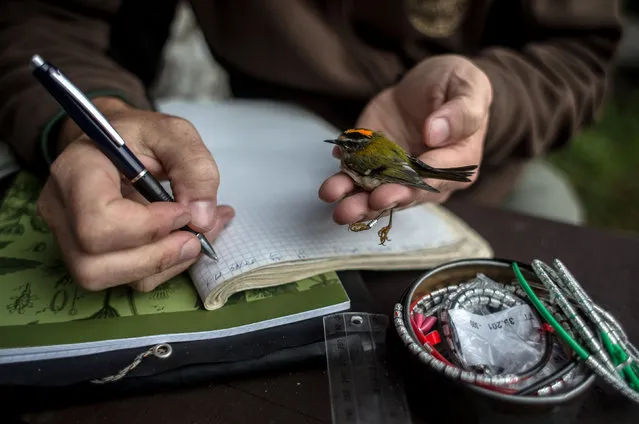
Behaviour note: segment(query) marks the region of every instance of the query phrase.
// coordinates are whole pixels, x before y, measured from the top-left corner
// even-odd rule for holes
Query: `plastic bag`
[[[467,369],[492,375],[513,374],[520,374],[528,372],[537,366],[543,366],[542,361],[549,346],[546,339],[541,321],[537,314],[527,303],[500,284],[479,273],[476,278],[470,282],[459,286],[459,290],[446,300],[446,306],[439,312],[445,314],[441,318],[448,328],[444,332],[462,367]]]

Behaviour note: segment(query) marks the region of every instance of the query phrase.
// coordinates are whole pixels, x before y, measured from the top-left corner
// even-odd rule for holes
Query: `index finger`
[[[216,162],[193,124],[182,118],[167,115],[163,119],[163,129],[151,128],[144,133],[145,141],[152,149],[168,174],[176,201],[189,206],[191,210],[193,222],[199,229],[206,232],[215,226],[217,207],[217,194],[220,182],[220,177]],[[171,135],[172,139],[167,139],[167,135]]]
[[[343,173],[339,172],[328,178],[324,182],[321,186],[318,193],[320,199],[328,203],[333,203],[352,193],[357,188],[354,182],[350,177]]]

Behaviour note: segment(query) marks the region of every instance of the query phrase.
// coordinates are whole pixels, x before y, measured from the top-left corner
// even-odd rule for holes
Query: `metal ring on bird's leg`
[[[354,232],[358,232],[368,230],[375,226],[382,216],[388,212],[389,214],[389,220],[388,225],[382,228],[378,231],[378,235],[380,239],[380,244],[383,245],[387,241],[391,241],[388,238],[388,233],[392,226],[392,222],[393,208],[384,210],[374,218],[367,222],[363,221],[352,224],[349,225],[349,230]]]

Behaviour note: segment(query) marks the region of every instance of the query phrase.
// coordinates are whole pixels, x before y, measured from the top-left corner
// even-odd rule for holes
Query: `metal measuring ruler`
[[[382,424],[411,423],[407,402],[400,378],[387,363],[386,350],[386,331],[388,324],[388,317],[380,314],[350,313],[339,313],[324,317],[324,326],[325,340],[333,424],[347,424],[355,423]]]

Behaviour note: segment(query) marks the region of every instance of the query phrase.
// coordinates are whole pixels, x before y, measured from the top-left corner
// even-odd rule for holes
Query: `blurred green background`
[[[588,226],[639,233],[639,0],[624,1],[624,18],[627,28],[625,38],[619,53],[617,69],[611,83],[610,96],[598,121],[581,132],[568,147],[550,155],[548,159],[563,171],[571,181],[581,198],[586,210]]]

